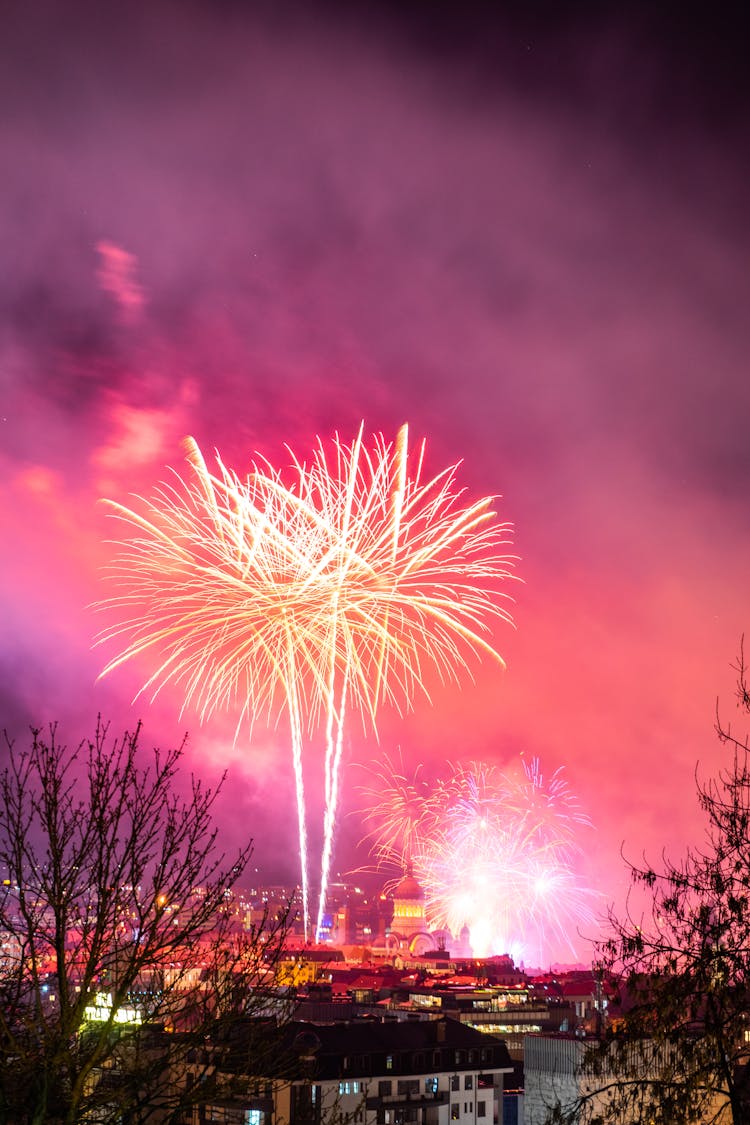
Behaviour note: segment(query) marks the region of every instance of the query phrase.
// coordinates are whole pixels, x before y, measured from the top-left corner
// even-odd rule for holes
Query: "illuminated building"
[[[328,1119],[374,1125],[492,1125],[502,1111],[504,1076],[513,1069],[504,1043],[447,1018],[413,1022],[352,1021],[331,1024],[293,1023],[287,1029],[287,1041],[296,1062],[291,1079],[262,1081],[246,1094],[215,1105],[207,1101],[193,1108],[193,1125],[215,1120],[247,1125],[323,1125]]]
[[[404,877],[392,892],[393,906],[393,918],[386,932],[386,950],[390,953],[407,952],[418,956],[438,947],[444,939],[443,935],[433,934],[428,928],[425,912],[425,897],[421,886],[408,870]]]

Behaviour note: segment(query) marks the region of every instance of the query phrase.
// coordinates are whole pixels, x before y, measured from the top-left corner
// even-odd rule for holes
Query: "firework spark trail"
[[[335,820],[338,803],[339,772],[343,745],[346,687],[345,681],[342,692],[340,709],[337,716],[335,740],[329,733],[326,751],[326,784],[320,890],[315,932],[318,936],[322,926],[333,848]]]
[[[439,822],[440,799],[421,776],[421,767],[417,766],[412,776],[408,776],[400,748],[397,755],[385,753],[380,764],[364,767],[373,781],[358,788],[363,802],[362,819],[367,831],[365,838],[371,841],[378,866],[397,868],[399,879],[404,869],[409,870],[422,849],[422,839],[436,829]]]
[[[575,837],[577,826],[592,827],[591,819],[581,808],[578,797],[574,794],[564,776],[562,767],[557,768],[546,782],[538,756],[529,761],[522,759],[522,771],[513,773],[505,772],[502,779],[505,786],[505,803],[512,812],[518,827],[519,835],[525,830],[532,842],[537,846],[546,845],[550,850],[560,853],[564,858],[579,850]]]
[[[546,784],[537,758],[519,774],[476,761],[449,767],[449,774],[428,789],[404,770],[403,763],[388,756],[371,770],[373,785],[360,787],[367,804],[364,816],[377,862],[400,871],[410,866],[425,892],[427,914],[432,927],[448,929],[456,937],[468,925],[475,955],[508,952],[517,957],[540,956],[551,940],[575,952],[569,931],[571,924],[593,924],[593,892],[581,884],[575,873],[576,829],[591,825],[558,768]]]
[[[331,458],[320,439],[309,465],[291,455],[291,481],[262,459],[255,460],[246,479],[241,479],[217,457],[217,472],[210,473],[195,442],[187,440],[191,478],[162,486],[142,514],[107,500],[111,513],[136,531],[122,546],[109,574],[122,591],[99,604],[120,618],[98,640],[123,645],[101,672],[107,674],[129,659],[157,654],[157,665],[141,689],[156,694],[169,683],[183,691],[183,707],[194,707],[203,721],[218,708],[238,707],[237,728],[261,714],[274,726],[286,710],[290,726],[297,796],[305,922],[307,918],[307,852],[302,740],[322,722],[325,730],[323,847],[316,932],[324,909],[337,813],[346,713],[359,712],[363,725],[375,730],[378,707],[385,702],[408,711],[418,691],[429,697],[422,666],[432,665],[442,682],[458,682],[471,657],[502,659],[491,643],[490,623],[511,620],[503,603],[512,560],[500,551],[508,544],[508,526],[496,522],[491,497],[465,507],[455,483],[457,464],[423,481],[424,442],[411,461],[406,426],[391,445],[378,435],[367,449],[361,429],[350,446],[335,438]]]
[[[293,648],[290,642],[290,657],[289,680],[287,687],[292,754],[297,810],[299,850],[300,856],[303,919],[306,939],[308,935],[309,901],[309,872],[303,766],[303,742],[299,704],[296,687],[296,677],[293,660]]]

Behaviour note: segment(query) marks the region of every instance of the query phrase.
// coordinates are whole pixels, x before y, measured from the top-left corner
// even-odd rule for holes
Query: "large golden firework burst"
[[[503,664],[491,638],[494,622],[511,620],[505,583],[512,575],[509,525],[497,521],[493,496],[468,505],[456,483],[458,464],[424,479],[424,441],[412,453],[405,425],[391,444],[377,434],[368,448],[361,428],[352,443],[319,441],[308,463],[290,451],[291,468],[284,474],[259,457],[243,479],[216,457],[216,471],[211,471],[193,438],[186,441],[190,473],[160,486],[152,500],[138,499],[137,510],[108,499],[108,512],[130,528],[107,574],[118,590],[98,605],[117,619],[99,635],[99,642],[120,645],[101,673],[105,675],[129,660],[151,660],[151,670],[141,690],[155,694],[170,683],[203,720],[218,708],[236,711],[238,726],[259,716],[274,725],[286,713],[290,726],[297,793],[304,913],[308,917],[307,846],[302,754],[303,736],[323,724],[326,734],[324,839],[317,927],[322,919],[336,818],[345,717],[354,710],[373,730],[383,701],[407,711],[419,691],[428,694],[423,672],[429,665],[445,681],[458,681],[473,657],[487,656]]]

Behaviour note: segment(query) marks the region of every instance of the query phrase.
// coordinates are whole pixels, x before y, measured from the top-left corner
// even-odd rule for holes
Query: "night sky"
[[[200,726],[174,693],[130,704],[151,666],[129,666],[97,682],[107,653],[93,647],[113,526],[96,500],[151,493],[170,465],[182,469],[186,434],[239,470],[256,451],[284,464],[284,442],[303,455],[318,435],[352,437],[360,424],[393,437],[402,421],[427,442],[427,467],[436,472],[459,459],[469,498],[497,493],[500,518],[514,522],[520,582],[513,585],[515,627],[496,630],[507,671],[490,665],[406,718],[381,713],[381,746],[427,764],[479,759],[503,764],[537,755],[550,771],[559,765],[596,825],[586,837],[581,877],[607,898],[620,898],[627,879],[619,848],[635,858],[699,838],[693,775],[717,769],[724,753],[713,733],[717,696],[727,718],[735,717],[732,664],[750,621],[750,378],[747,86],[743,77],[742,28],[690,5],[608,15],[602,4],[470,6],[198,3],[8,5],[0,49],[0,511],[0,723],[13,735],[57,719],[70,742],[91,730],[100,712],[117,728],[143,718],[147,745],[177,742],[189,730],[189,765],[209,781],[231,772],[219,811],[228,845],[254,835],[257,865],[267,877],[297,877],[287,732],[259,729],[233,747],[231,715]],[[358,765],[378,755],[378,744],[351,726],[344,785],[345,807],[357,806]],[[342,819],[336,870],[356,867],[357,816]]]

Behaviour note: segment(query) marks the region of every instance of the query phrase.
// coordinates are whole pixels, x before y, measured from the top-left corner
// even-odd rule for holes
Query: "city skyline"
[[[435,778],[447,762],[539,760],[548,773],[561,766],[594,826],[580,876],[607,898],[622,899],[628,876],[620,856],[676,851],[702,831],[693,792],[696,763],[708,774],[723,761],[713,730],[716,698],[728,719],[734,712],[732,664],[748,624],[748,270],[744,200],[747,103],[728,27],[677,26],[643,12],[611,19],[579,4],[566,16],[498,16],[472,5],[460,26],[440,7],[428,27],[386,5],[347,18],[331,3],[314,18],[292,3],[278,8],[159,3],[136,13],[48,3],[9,19],[0,72],[4,105],[0,231],[6,266],[0,288],[0,520],[6,533],[0,588],[1,725],[19,739],[28,727],[58,720],[69,742],[90,733],[100,712],[117,730],[143,719],[146,744],[176,745],[188,729],[190,764],[210,782],[229,770],[220,813],[227,846],[253,835],[256,865],[291,881],[296,867],[293,785],[285,733],[256,724],[251,738],[234,742],[234,716],[199,722],[170,691],[131,707],[146,667],[99,680],[103,655],[93,647],[111,531],[99,501],[151,494],[170,466],[181,467],[187,434],[241,472],[257,452],[275,464],[333,434],[396,433],[402,423],[426,443],[427,473],[457,462],[469,497],[498,496],[499,517],[514,524],[516,629],[495,634],[508,668],[479,663],[460,691],[439,690],[404,717],[384,707],[378,717],[380,740],[352,725],[334,874],[363,864],[355,769],[396,751]]]

